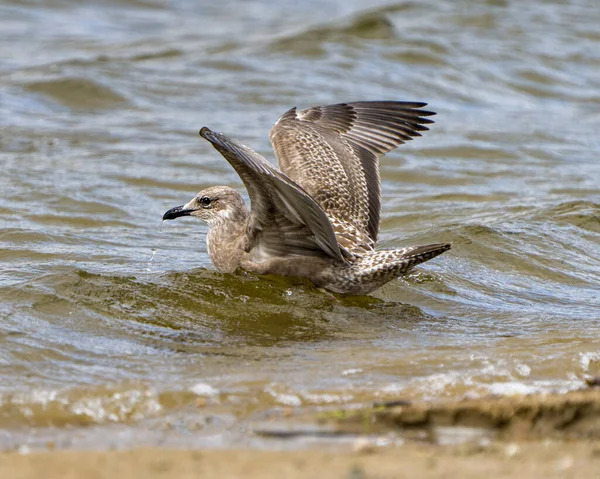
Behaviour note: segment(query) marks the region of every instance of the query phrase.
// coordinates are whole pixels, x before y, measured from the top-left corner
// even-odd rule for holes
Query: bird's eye
[[[209,206],[211,202],[211,200],[209,197],[205,196],[204,196],[200,198],[200,204],[205,208]]]

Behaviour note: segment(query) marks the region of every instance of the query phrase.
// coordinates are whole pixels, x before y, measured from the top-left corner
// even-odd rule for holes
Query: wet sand
[[[0,477],[14,479],[43,477],[47,479],[92,478],[175,478],[220,477],[270,478],[323,477],[354,479],[371,478],[401,478],[458,477],[462,478],[557,477],[598,478],[600,474],[600,389],[595,387],[566,394],[499,397],[453,401],[431,404],[399,401],[351,411],[334,410],[311,417],[301,416],[290,418],[290,422],[315,424],[316,429],[326,427],[341,434],[355,433],[355,441],[346,445],[334,444],[316,449],[290,450],[184,450],[145,448],[122,451],[86,451],[6,452],[0,455]],[[397,434],[396,445],[381,447],[376,445],[374,434]],[[443,430],[456,432],[449,445],[444,445],[439,433]],[[466,431],[477,431],[467,441],[457,444]],[[277,435],[278,431],[272,428],[268,434]],[[280,438],[291,431],[281,430]]]
[[[59,451],[27,454],[7,453],[0,456],[0,477],[14,479],[37,478],[53,479],[96,478],[176,478],[183,479],[203,477],[228,478],[280,478],[321,477],[350,479],[421,478],[445,477],[470,478],[559,477],[598,478],[600,469],[600,442],[542,442],[497,444],[486,447],[469,445],[446,447],[413,444],[397,447],[358,452],[351,450],[329,452],[309,450],[303,451],[212,450],[192,451],[153,449],[140,449],[125,451],[91,452]]]
[[[463,437],[492,439],[496,441],[571,440],[600,440],[600,387],[593,387],[561,394],[547,394],[504,396],[429,402],[394,401],[375,404],[371,407],[352,411],[339,410],[320,415],[317,419],[321,425],[333,426],[339,432],[359,434],[380,434],[398,432],[405,438],[417,438],[434,443],[450,442]]]

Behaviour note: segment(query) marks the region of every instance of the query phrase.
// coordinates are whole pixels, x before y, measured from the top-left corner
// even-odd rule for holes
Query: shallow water
[[[10,0],[0,7],[0,28],[6,41],[0,43],[0,136],[2,172],[0,202],[0,447],[120,447],[145,444],[233,446],[274,444],[250,433],[276,410],[362,404],[381,399],[425,399],[577,389],[586,375],[600,374],[600,42],[598,9],[589,1],[541,2],[476,1],[395,3],[377,2],[365,10],[361,1],[247,2],[232,0],[203,6],[191,1],[164,2],[157,0],[112,1],[91,7],[72,1],[31,2]],[[205,125],[241,140],[273,159],[266,132],[288,108],[365,99],[425,100],[438,115],[430,132],[381,159],[384,195],[381,246],[451,241],[454,249],[368,297],[335,298],[302,281],[215,273],[209,262],[204,242],[205,227],[190,218],[160,225],[163,212],[190,199],[198,190],[217,183],[243,188],[232,169],[196,132]]]

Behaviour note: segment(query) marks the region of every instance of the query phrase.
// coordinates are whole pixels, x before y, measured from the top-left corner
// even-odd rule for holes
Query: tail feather
[[[443,243],[439,244],[431,244],[407,248],[409,250],[402,254],[400,259],[404,260],[408,260],[407,263],[406,270],[431,259],[451,249],[451,243]]]
[[[394,278],[406,273],[417,265],[427,261],[451,249],[451,243],[439,243],[419,246],[415,246],[392,250],[371,251],[363,255],[347,269],[342,272],[324,286],[333,291],[349,294],[366,294],[378,288]]]

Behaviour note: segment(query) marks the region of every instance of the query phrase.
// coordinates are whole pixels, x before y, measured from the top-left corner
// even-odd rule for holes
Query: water
[[[0,83],[0,136],[2,172],[0,202],[0,447],[122,447],[146,444],[231,446],[264,444],[250,430],[276,410],[306,410],[397,398],[424,399],[569,390],[582,386],[585,375],[600,374],[600,108],[600,14],[591,1],[550,2],[376,2],[366,10],[361,1],[245,2],[234,0],[199,6],[196,1],[116,1],[92,6],[70,1],[32,2],[10,0],[1,6]],[[159,226],[163,212],[215,183],[243,188],[229,165],[196,133],[203,125],[230,135],[273,159],[266,132],[288,108],[364,99],[425,100],[438,115],[430,132],[382,159],[383,209],[381,246],[390,247],[451,240],[454,249],[368,297],[334,298],[301,281],[215,273],[207,257],[202,224],[189,218]]]

